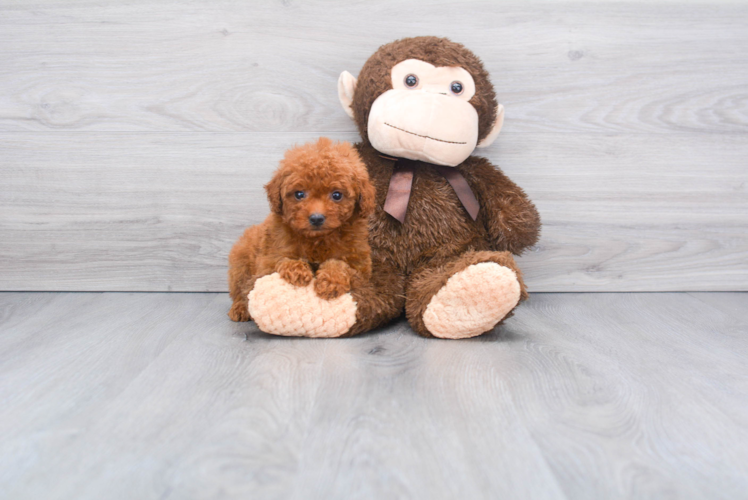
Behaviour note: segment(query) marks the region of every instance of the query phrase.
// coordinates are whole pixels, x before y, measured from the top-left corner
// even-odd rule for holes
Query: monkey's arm
[[[499,251],[507,250],[519,256],[526,248],[535,244],[539,237],[541,223],[537,210],[524,191],[483,157],[470,157],[459,169],[470,185],[479,201],[480,207],[478,218],[486,228],[493,247]]]

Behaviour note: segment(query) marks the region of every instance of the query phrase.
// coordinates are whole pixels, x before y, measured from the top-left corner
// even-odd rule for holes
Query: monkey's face
[[[449,166],[456,166],[466,159],[474,150],[478,141],[478,113],[469,101],[475,94],[475,84],[470,74],[462,67],[438,67],[418,59],[408,59],[397,64],[391,69],[392,88],[377,97],[371,108],[368,119],[368,137],[373,147],[384,154]]]
[[[346,70],[342,72],[338,81],[338,95],[345,112],[354,119],[363,138],[379,151],[386,154],[448,166],[458,166],[477,148],[487,147],[496,139],[502,127],[504,114],[503,106],[498,103],[487,73],[478,57],[462,45],[443,38],[425,36],[401,39],[382,46],[364,64],[358,80]]]

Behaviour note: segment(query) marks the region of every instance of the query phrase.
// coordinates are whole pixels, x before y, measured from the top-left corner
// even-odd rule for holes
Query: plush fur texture
[[[512,256],[535,244],[539,235],[540,221],[537,211],[522,189],[482,157],[469,157],[458,169],[474,192],[481,206],[477,220],[473,221],[444,177],[427,164],[419,163],[415,171],[407,215],[403,225],[382,210],[395,161],[384,158],[364,141],[357,146],[377,192],[377,207],[370,223],[370,242],[372,249],[373,274],[371,282],[351,291],[358,306],[358,320],[349,333],[358,333],[381,325],[398,316],[404,310],[411,325],[420,335],[433,336],[424,325],[422,316],[432,298],[447,282],[451,276],[473,264],[484,262],[494,262],[513,271],[519,280],[521,301],[528,297],[521,273]],[[510,311],[503,319],[510,317]]]
[[[367,61],[359,75],[352,105],[354,116],[363,140],[357,146],[377,191],[377,208],[372,219],[370,237],[373,252],[374,274],[369,285],[352,291],[358,305],[358,320],[350,333],[361,332],[380,325],[399,315],[403,308],[412,327],[423,336],[433,335],[424,324],[423,315],[434,297],[454,275],[473,264],[492,262],[513,271],[519,284],[521,301],[528,297],[521,273],[512,256],[537,242],[540,226],[539,215],[524,191],[484,158],[470,157],[457,167],[475,194],[481,206],[477,221],[471,220],[448,182],[427,163],[419,163],[414,175],[412,191],[405,223],[401,224],[382,210],[395,162],[382,156],[370,146],[366,127],[370,108],[376,98],[391,87],[391,67],[405,59],[419,59],[438,66],[461,66],[472,75],[476,85],[476,95],[470,100],[479,115],[479,141],[489,133],[496,118],[496,97],[487,73],[479,59],[463,46],[443,38],[419,37],[400,40],[383,46]],[[510,310],[500,321],[512,315]],[[490,331],[495,325],[491,325],[484,330]]]
[[[378,96],[392,88],[391,69],[396,63],[409,59],[420,59],[436,66],[461,66],[469,72],[475,81],[476,93],[469,101],[479,114],[479,141],[491,132],[496,118],[496,97],[482,62],[463,46],[443,38],[419,37],[400,40],[383,46],[366,62],[358,77],[351,106],[362,140],[356,147],[376,189],[376,208],[370,222],[370,240],[373,271],[370,279],[352,287],[351,293],[356,305],[355,323],[344,335],[351,335],[373,329],[405,313],[414,331],[425,336],[437,335],[449,338],[465,338],[486,332],[511,315],[516,303],[528,297],[521,273],[512,256],[535,244],[539,236],[540,220],[537,211],[522,189],[484,158],[471,156],[456,167],[472,189],[480,205],[477,219],[473,220],[467,213],[447,180],[428,163],[416,162],[409,205],[403,224],[382,210],[396,161],[381,155],[370,143],[367,129],[369,110]],[[290,298],[283,295],[269,296],[278,291],[274,286],[255,291],[280,309]],[[492,316],[464,314],[449,309],[456,304],[494,311]],[[296,315],[298,334],[305,334],[303,330],[317,328]],[[477,279],[475,287],[466,286],[464,277]],[[299,310],[308,310],[309,304],[298,304]],[[435,332],[430,332],[426,322],[434,325]],[[483,278],[477,278],[477,272],[483,272]]]
[[[495,92],[480,59],[462,45],[443,38],[426,36],[399,40],[380,47],[367,61],[359,74],[351,107],[354,113],[354,118],[362,138],[368,138],[367,124],[369,112],[377,97],[388,90],[392,89],[391,70],[393,66],[408,59],[418,59],[440,67],[461,67],[468,71],[475,81],[476,93],[469,102],[474,106],[479,116],[479,142],[490,132],[495,121],[497,104]]]
[[[521,287],[516,275],[511,269],[492,262],[481,262],[469,266],[463,270],[453,274],[431,299],[425,310],[418,318],[429,332],[437,337],[454,339],[474,337],[494,327],[497,318],[504,318],[520,301]],[[488,296],[492,300],[484,300]]]
[[[311,283],[306,286],[293,286],[278,275],[277,272],[257,279],[255,287],[249,294],[249,312],[261,330],[274,335],[317,337],[338,337],[346,333],[355,322],[356,306],[351,295],[346,293],[334,299],[328,300],[322,299],[316,294],[314,285]],[[258,288],[263,290],[262,294],[256,292]]]
[[[356,151],[347,143],[334,143],[325,137],[316,142],[289,150],[271,180],[265,187],[272,212],[262,224],[248,228],[232,249],[229,256],[229,288],[233,303],[228,316],[235,321],[249,321],[248,295],[258,278],[277,272],[283,280],[296,287],[306,287],[311,284],[317,296],[329,301],[368,281],[371,275],[370,247],[368,242],[367,219],[374,209],[375,192],[364,165]]]

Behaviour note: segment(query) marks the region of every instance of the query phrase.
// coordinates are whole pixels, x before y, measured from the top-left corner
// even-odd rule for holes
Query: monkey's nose
[[[312,226],[318,227],[324,224],[326,217],[322,214],[316,213],[309,216],[309,221]]]

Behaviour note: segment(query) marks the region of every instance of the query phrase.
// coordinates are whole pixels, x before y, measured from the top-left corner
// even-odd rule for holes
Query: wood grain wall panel
[[[30,5],[26,2],[3,2],[0,6],[0,65],[3,69],[3,91],[0,95],[0,130],[215,131],[262,131],[349,132],[353,127],[337,101],[336,80],[342,69],[357,74],[367,57],[381,44],[401,37],[428,34],[448,36],[467,45],[484,59],[507,111],[507,126],[517,131],[680,133],[686,131],[727,133],[748,132],[748,66],[745,61],[748,33],[745,27],[748,5],[739,3],[708,5],[581,3],[524,4],[470,1],[429,4],[425,2],[302,2],[176,1],[114,2],[62,2],[47,0]]]
[[[356,141],[356,129],[340,108],[336,92],[336,77],[345,69],[357,74],[366,58],[381,44],[406,35],[437,34],[462,42],[484,59],[508,115],[497,144],[482,152],[526,189],[541,211],[545,227],[539,245],[520,259],[532,291],[741,290],[748,289],[748,58],[747,4],[739,3],[638,3],[398,2],[280,2],[198,1],[68,2],[60,0],[2,1],[0,10],[0,290],[224,290],[226,253],[244,226],[261,220],[268,211],[262,188],[286,147],[324,135]]]
[[[0,187],[0,288],[10,290],[83,290],[224,291],[227,252],[244,227],[262,220],[269,211],[263,188],[286,147],[315,138],[315,134],[265,133],[121,133],[8,133],[0,143],[4,156],[4,181]],[[509,134],[487,155],[527,191],[540,210],[544,225],[541,242],[520,259],[532,291],[745,290],[748,283],[748,196],[746,192],[748,145],[739,134],[705,136],[697,133],[672,136],[648,135],[611,136],[553,133]],[[332,138],[355,140],[355,133]],[[700,174],[708,168],[709,178]]]

